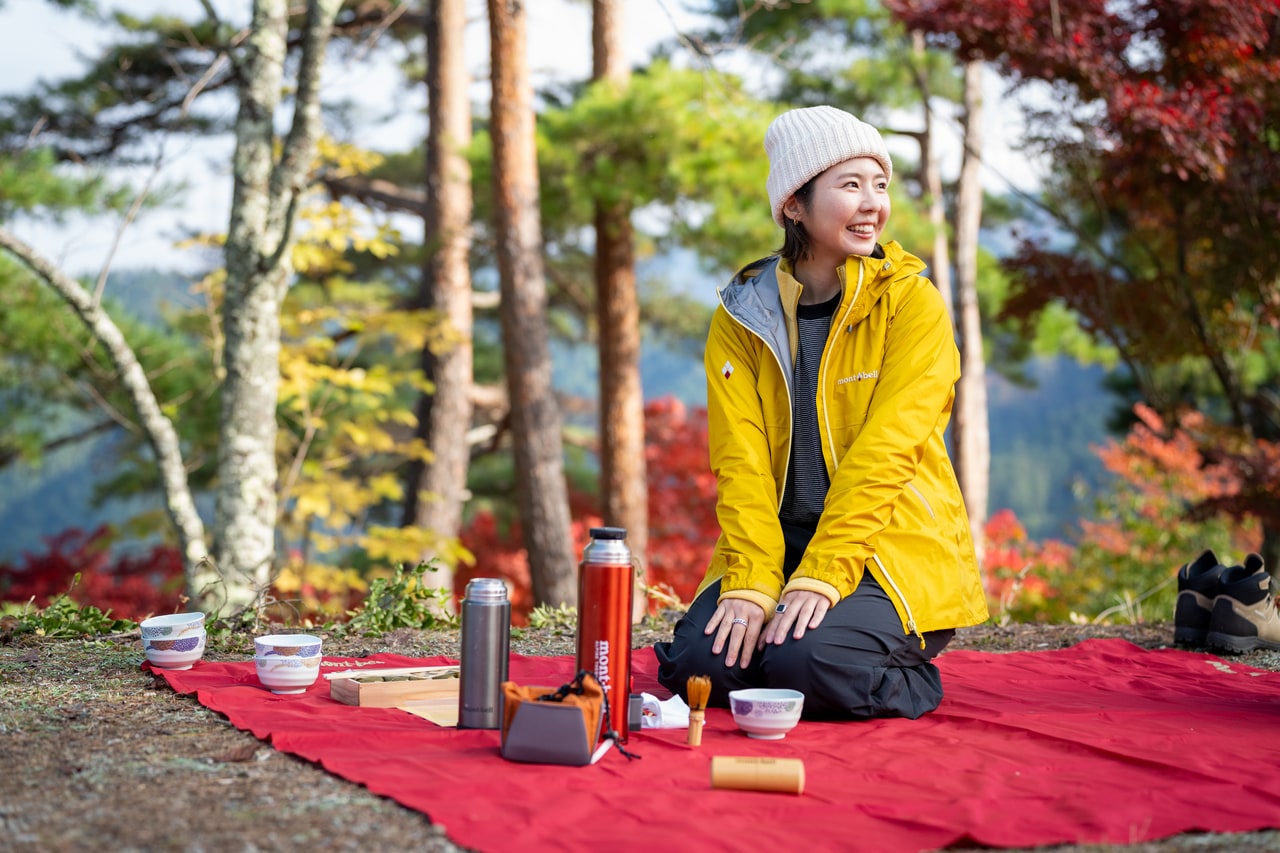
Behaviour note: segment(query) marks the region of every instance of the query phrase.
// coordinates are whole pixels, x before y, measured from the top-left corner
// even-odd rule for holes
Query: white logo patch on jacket
[[[852,382],[878,378],[878,370],[871,370],[873,371],[860,372],[856,374],[838,379],[836,384],[841,385]]]
[[[726,361],[721,370],[722,375],[726,380],[730,378],[735,369],[730,361]]]

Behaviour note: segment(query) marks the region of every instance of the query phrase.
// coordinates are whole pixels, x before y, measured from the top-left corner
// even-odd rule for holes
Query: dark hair
[[[784,233],[784,241],[782,247],[778,250],[778,254],[794,266],[797,262],[810,256],[809,237],[803,224],[789,219],[784,215],[783,225]],[[793,193],[798,203],[807,210],[810,206],[817,176],[815,175]]]

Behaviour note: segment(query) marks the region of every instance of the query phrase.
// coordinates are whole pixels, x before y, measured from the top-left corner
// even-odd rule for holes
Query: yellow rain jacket
[[[809,590],[824,594],[834,605],[854,591],[866,571],[871,571],[893,602],[907,634],[975,625],[989,618],[964,504],[944,440],[959,372],[959,355],[943,299],[922,272],[924,263],[891,241],[883,258],[849,256],[842,271],[844,286],[818,371],[817,419],[830,486],[815,535],[784,590],[784,541],[778,514],[787,478],[792,428],[791,386],[797,334],[796,309],[802,288],[787,263],[774,256],[747,266],[721,291],[705,350],[708,390],[710,461],[717,478],[719,537],[709,569],[698,592],[720,579],[722,598],[743,598],[760,605],[769,619],[784,591]]]

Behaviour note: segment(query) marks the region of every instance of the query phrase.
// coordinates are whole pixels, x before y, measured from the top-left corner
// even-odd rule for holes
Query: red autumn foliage
[[[1050,14],[1043,3],[1002,0],[887,0],[886,6],[910,28],[946,36],[960,58],[985,58],[1013,80],[1038,79],[1054,83],[1063,102],[1101,103],[1103,108],[1092,127],[1119,160],[1140,171],[1153,167],[1179,177],[1220,175],[1241,139],[1257,135],[1265,126],[1267,87],[1280,79],[1280,63],[1270,42],[1280,7],[1274,0],[1154,0],[1119,4],[1103,0],[1055,0]]]
[[[140,620],[150,615],[176,611],[180,608],[183,577],[180,553],[172,547],[159,545],[144,554],[111,558],[109,547],[113,536],[110,528],[103,526],[91,532],[70,529],[45,539],[49,551],[42,554],[25,553],[19,565],[0,564],[0,601],[31,602],[40,609],[65,592],[80,605],[92,605],[118,619]],[[81,577],[73,589],[72,584],[77,574]]]
[[[1111,440],[1094,449],[1108,471],[1124,485],[1136,519],[1081,520],[1083,537],[1100,550],[1129,555],[1140,554],[1149,561],[1164,561],[1168,540],[1182,527],[1217,517],[1236,552],[1256,551],[1261,545],[1256,517],[1245,507],[1235,516],[1222,508],[1234,505],[1246,483],[1260,481],[1242,476],[1236,458],[1212,460],[1203,454],[1204,437],[1196,435],[1212,428],[1212,424],[1201,412],[1185,411],[1175,423],[1168,422],[1149,406],[1140,403],[1133,408],[1137,421],[1123,441]],[[1141,545],[1134,529],[1140,524],[1165,533],[1149,546]],[[1254,447],[1259,454],[1275,453],[1276,445],[1261,441]]]
[[[652,586],[667,586],[680,601],[689,603],[704,574],[720,532],[715,512],[716,484],[708,459],[707,412],[700,408],[691,411],[673,396],[650,402],[646,409],[646,455],[650,509],[648,579]]]
[[[646,407],[646,453],[650,524],[646,583],[688,603],[704,573],[719,532],[715,516],[715,482],[708,465],[706,412],[701,409],[691,411],[673,396],[649,402]],[[511,590],[513,623],[525,625],[533,605],[529,572],[518,521],[503,527],[491,512],[478,512],[461,534],[462,543],[477,557],[473,565],[460,567],[455,576],[455,599],[460,597],[467,581],[478,576],[503,577]],[[603,524],[594,498],[578,493],[570,493],[574,552],[580,554],[589,540],[589,528]]]
[[[476,557],[472,565],[460,565],[454,573],[454,602],[461,601],[467,582],[476,577],[501,577],[507,582],[512,608],[512,623],[519,626],[528,625],[528,616],[534,605],[527,553],[523,545],[521,524],[518,519],[502,525],[492,511],[483,510],[476,513],[460,534],[461,543]],[[589,529],[603,524],[592,498],[579,492],[570,491],[571,533],[576,553],[581,553],[589,538]]]
[[[986,548],[983,567],[987,592],[993,616],[997,621],[1051,621],[1063,615],[1051,603],[1058,595],[1051,580],[1069,570],[1073,550],[1067,543],[1057,540],[1047,540],[1041,543],[1029,539],[1026,531],[1012,510],[1001,509],[990,516],[984,529]]]

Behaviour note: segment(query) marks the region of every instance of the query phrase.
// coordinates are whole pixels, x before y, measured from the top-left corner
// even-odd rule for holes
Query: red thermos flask
[[[631,554],[625,540],[626,529],[615,527],[596,527],[589,530],[591,540],[585,548],[578,577],[577,669],[591,672],[601,684],[608,704],[610,726],[616,731],[620,741],[626,742],[628,734],[628,705],[631,683],[632,610],[634,594],[634,572]]]

